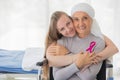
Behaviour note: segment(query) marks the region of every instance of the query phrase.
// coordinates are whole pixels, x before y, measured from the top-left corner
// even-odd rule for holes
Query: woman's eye
[[[86,17],[84,17],[84,19],[89,19]]]
[[[72,20],[77,21],[80,19],[76,18]]]

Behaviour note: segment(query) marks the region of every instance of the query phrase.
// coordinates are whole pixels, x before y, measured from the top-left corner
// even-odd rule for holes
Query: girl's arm
[[[97,56],[101,56],[102,57],[97,60],[101,61],[104,60],[112,56],[116,53],[118,52],[118,48],[116,46],[108,37],[104,35],[104,38],[106,46],[104,50],[98,53]]]
[[[55,45],[51,44],[48,48],[46,52],[46,56],[49,62],[49,65],[52,66],[59,67],[68,65],[73,63],[73,62],[75,55],[72,54],[66,55],[68,52],[68,50],[64,47],[59,45]],[[59,46],[59,47],[58,48],[58,46]]]
[[[52,45],[50,45],[47,50],[46,54],[47,60],[48,58],[49,64],[50,66],[59,67],[66,66],[71,64],[75,62],[76,61],[77,62],[77,66],[79,66],[81,64],[79,60],[81,60],[80,56],[81,58],[83,55],[82,56],[83,53],[82,52],[75,54],[70,53],[72,54],[68,54],[68,50],[65,50],[66,48],[60,45],[58,45],[59,47],[58,46],[57,48],[57,44],[55,48],[55,44],[54,46]],[[91,57],[87,59],[91,59],[89,60],[88,61],[89,64],[93,63],[91,62],[95,57],[94,56],[96,55],[92,56],[94,55],[90,56]],[[59,48],[59,50],[57,49]]]

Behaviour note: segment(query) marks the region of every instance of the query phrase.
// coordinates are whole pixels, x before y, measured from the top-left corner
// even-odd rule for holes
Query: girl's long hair
[[[57,43],[57,40],[61,38],[63,35],[58,32],[57,27],[57,23],[59,19],[60,19],[62,15],[65,15],[69,17],[65,12],[59,11],[57,11],[53,13],[50,20],[50,23],[47,35],[46,34],[45,48],[45,53],[44,58],[46,58],[47,60],[46,53],[47,49],[53,42]],[[44,66],[43,69],[44,72],[43,73],[44,76],[48,77],[48,78],[44,79],[47,80],[49,79],[49,68],[49,64],[48,64]]]

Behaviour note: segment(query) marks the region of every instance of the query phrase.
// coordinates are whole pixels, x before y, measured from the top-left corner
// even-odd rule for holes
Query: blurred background
[[[64,11],[68,13],[70,16],[71,7],[76,4],[80,2],[85,2],[92,5],[94,7],[96,14],[96,18],[99,23],[101,29],[103,33],[104,34],[110,38],[117,46],[120,50],[120,36],[119,38],[120,32],[120,14],[120,0],[68,0],[70,1],[66,0],[0,0],[0,47],[1,49],[16,50],[23,50],[29,47],[44,47],[45,38],[49,25],[49,21],[51,14],[55,11]],[[120,60],[120,54],[118,53],[113,57],[114,73],[115,80],[117,80],[120,75],[120,64],[118,63]]]

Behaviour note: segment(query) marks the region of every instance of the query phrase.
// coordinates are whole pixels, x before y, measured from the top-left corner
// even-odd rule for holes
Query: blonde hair
[[[49,46],[50,45],[54,42],[57,43],[57,40],[61,38],[63,35],[59,33],[59,31],[57,29],[57,23],[59,19],[60,19],[62,15],[66,15],[67,16],[72,20],[70,16],[68,16],[65,12],[59,11],[57,11],[53,13],[50,20],[50,23],[48,31],[46,38],[45,45],[45,53],[44,58],[46,58],[46,53],[47,49]],[[49,79],[49,64],[48,64],[44,66],[43,69],[44,73],[43,71],[43,75],[48,77],[48,78],[44,78],[44,80],[45,80]]]

